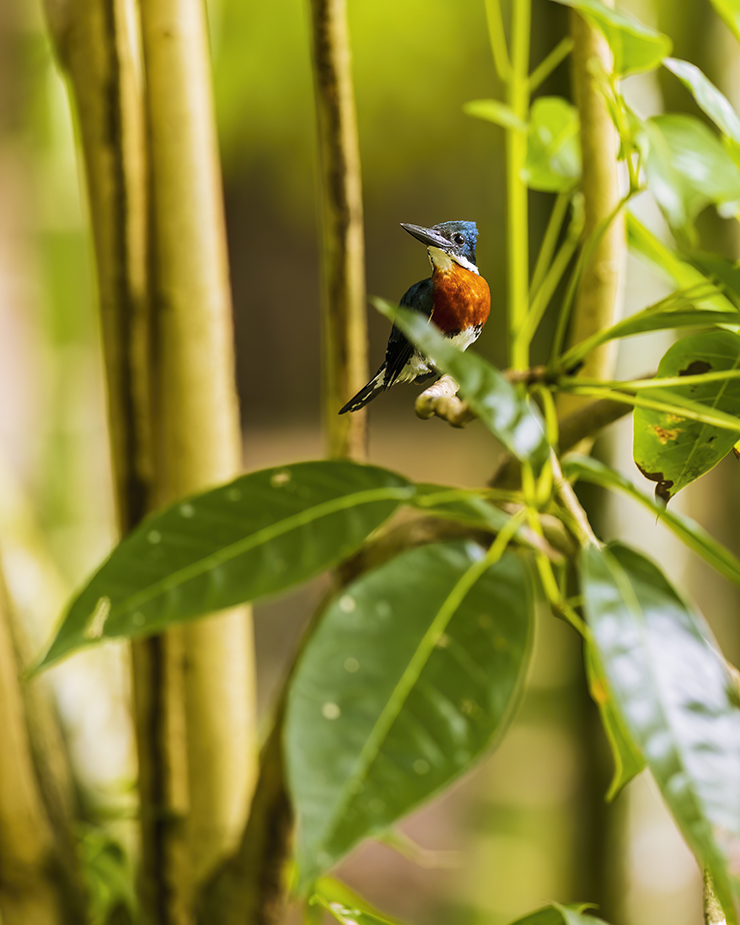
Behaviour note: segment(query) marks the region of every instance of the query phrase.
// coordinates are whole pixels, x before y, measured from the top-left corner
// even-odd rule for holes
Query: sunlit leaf
[[[527,125],[508,105],[493,99],[471,101],[463,105],[463,111],[469,116],[492,122],[505,128],[515,129],[523,132],[527,132]]]
[[[545,907],[516,920],[512,925],[606,925],[603,920],[590,915],[585,915],[584,910],[588,908],[587,904],[563,906],[553,903],[552,905]]]
[[[331,877],[321,877],[314,885],[313,894],[308,901],[310,905],[318,905],[329,912],[342,925],[397,925],[393,919],[381,913],[360,896],[343,883]]]
[[[715,539],[698,523],[686,515],[671,510],[644,494],[624,476],[591,457],[570,454],[563,462],[563,471],[567,478],[577,478],[608,489],[618,490],[632,498],[648,510],[677,536],[689,547],[720,573],[730,580],[740,584],[740,560],[726,547]]]
[[[720,16],[733,33],[740,42],[740,0],[710,0],[715,9]]]
[[[727,297],[736,307],[740,308],[740,263],[736,261],[731,261],[717,254],[694,251],[691,255],[692,262],[721,288]]]
[[[550,192],[564,192],[570,190],[579,180],[581,173],[581,157],[578,112],[572,104],[560,97],[539,97],[534,103],[531,109],[526,159],[522,177],[530,188]]]
[[[529,658],[532,614],[530,577],[520,557],[509,551],[496,565],[488,566],[481,549],[473,544],[452,543],[426,546],[406,552],[358,580],[333,601],[303,654],[290,687],[285,734],[288,781],[298,816],[298,859],[304,888],[366,836],[381,832],[470,767],[502,732],[517,701]]]
[[[647,186],[653,194],[671,227],[692,237],[694,218],[711,202],[719,206],[740,201],[740,170],[718,139],[706,125],[696,118],[681,114],[654,116],[646,121],[636,140],[643,157]]]
[[[118,545],[72,604],[41,665],[46,666],[71,651],[105,638],[146,634],[213,611],[272,594],[312,577],[353,552],[402,502],[413,497],[414,487],[406,479],[387,470],[343,461],[306,462],[252,473],[221,487],[184,500],[147,519]]]
[[[699,106],[713,121],[722,132],[736,143],[740,144],[740,119],[732,106],[725,96],[708,79],[699,68],[689,62],[674,58],[666,58],[663,62],[664,66],[679,78],[691,93]]]
[[[592,645],[587,643],[585,647],[585,657],[586,671],[591,695],[598,707],[603,727],[609,743],[615,767],[614,774],[606,797],[607,801],[613,800],[629,782],[645,768],[645,762],[638,748],[628,730],[617,706],[600,662],[598,654]]]
[[[581,555],[581,576],[585,615],[611,690],[632,737],[637,743],[675,820],[701,865],[708,866],[729,921],[736,922],[732,902],[733,885],[728,869],[728,860],[740,847],[740,717],[727,668],[702,617],[683,600],[652,561],[624,546],[615,543],[605,549],[585,548]]]
[[[646,477],[657,483],[656,495],[666,502],[683,488],[715,466],[732,448],[740,432],[740,419],[737,432],[682,417],[676,414],[636,407],[634,418],[634,460]],[[740,369],[740,336],[726,330],[694,335],[681,339],[669,349],[660,362],[656,378],[694,376],[712,372]],[[670,391],[673,396],[682,396],[707,408],[740,418],[740,379],[730,379],[683,386],[672,386]]]
[[[672,281],[683,290],[696,292],[705,287],[710,294],[706,296],[695,296],[692,300],[697,308],[723,312],[733,312],[736,306],[722,293],[714,291],[709,278],[702,271],[685,260],[650,231],[628,210],[627,217],[627,233],[629,247],[659,275]]]
[[[558,0],[556,1],[576,9],[589,21],[602,32],[614,55],[614,73],[618,76],[624,76],[653,69],[658,66],[666,55],[671,54],[671,41],[667,36],[648,27],[627,13],[621,12],[606,5],[598,0]]]
[[[518,460],[530,462],[535,470],[539,471],[549,457],[549,448],[546,440],[544,425],[538,410],[507,381],[501,372],[475,353],[461,351],[454,346],[431,324],[417,312],[395,307],[383,299],[372,299],[377,309],[396,324],[405,335],[431,360],[439,371],[452,376],[460,386],[460,396],[465,398],[476,415],[483,423]]]

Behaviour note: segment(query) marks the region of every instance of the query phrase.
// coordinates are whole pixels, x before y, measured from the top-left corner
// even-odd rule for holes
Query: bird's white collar
[[[479,275],[479,271],[477,267],[463,256],[454,255],[450,254],[439,248],[431,246],[428,249],[429,258],[433,267],[443,273],[448,273],[452,268],[454,262],[466,269]]]

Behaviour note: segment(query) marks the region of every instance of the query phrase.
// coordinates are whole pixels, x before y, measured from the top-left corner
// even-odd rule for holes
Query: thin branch
[[[367,381],[367,337],[363,217],[359,147],[351,67],[351,57],[347,21],[346,0],[311,0],[313,53],[321,183],[323,290],[323,420],[329,456],[362,459],[366,456],[366,411],[339,416],[338,411]]]

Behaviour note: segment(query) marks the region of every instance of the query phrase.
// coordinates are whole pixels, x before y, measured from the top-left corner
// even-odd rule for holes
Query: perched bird
[[[476,223],[467,221],[449,221],[427,228],[402,222],[400,226],[426,246],[433,271],[432,276],[411,286],[400,300],[400,305],[415,310],[428,317],[452,343],[464,350],[477,339],[490,312],[490,293],[488,285],[476,266],[475,249],[478,235]],[[418,351],[394,324],[389,338],[384,362],[374,377],[340,410],[340,414],[359,410],[396,382],[423,382],[439,375],[430,360]]]

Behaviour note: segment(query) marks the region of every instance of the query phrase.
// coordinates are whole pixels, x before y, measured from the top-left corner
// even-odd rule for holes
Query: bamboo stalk
[[[575,98],[580,118],[583,159],[584,237],[586,241],[613,213],[620,201],[617,155],[617,136],[603,96],[596,86],[591,69],[593,59],[598,59],[608,73],[611,69],[611,53],[603,37],[573,10],[571,16],[573,75]],[[620,211],[609,225],[597,244],[580,280],[570,332],[570,344],[578,343],[598,331],[613,324],[617,313],[620,270],[625,252],[624,218]],[[592,352],[578,373],[586,377],[608,378],[613,374],[616,344],[605,344]],[[558,397],[558,411],[561,416],[569,414],[585,404],[583,399],[565,394]]]
[[[141,11],[150,171],[150,291],[152,318],[152,400],[154,433],[154,503],[158,505],[234,476],[241,464],[240,434],[234,376],[233,337],[220,172],[213,114],[207,30],[203,0],[144,0]],[[254,678],[251,623],[247,609],[239,608],[143,643],[137,655],[138,698],[145,825],[144,877],[150,913],[160,925],[192,921],[194,892],[219,861],[235,847],[244,825],[256,769]]]
[[[366,454],[366,411],[338,416],[339,408],[367,382],[367,337],[362,194],[359,150],[347,19],[346,0],[311,0],[314,75],[321,185],[323,291],[322,295],[323,383],[322,409],[327,452],[330,457],[364,458]]]

